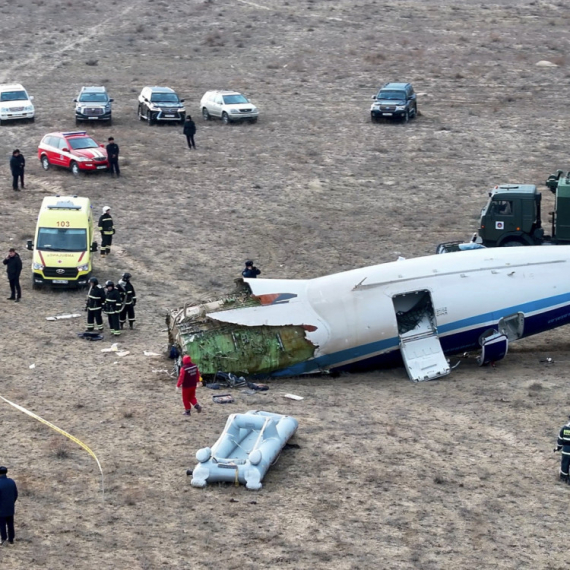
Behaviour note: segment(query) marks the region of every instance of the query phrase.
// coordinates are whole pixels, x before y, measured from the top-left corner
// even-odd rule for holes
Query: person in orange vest
[[[182,364],[176,388],[182,390],[182,398],[185,410],[183,414],[189,416],[191,413],[192,404],[198,413],[199,413],[203,410],[196,398],[195,394],[197,385],[200,379],[200,373],[198,368],[192,361],[190,356],[185,355],[182,360]]]

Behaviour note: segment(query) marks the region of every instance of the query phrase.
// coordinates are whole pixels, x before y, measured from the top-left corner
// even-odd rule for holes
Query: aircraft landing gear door
[[[398,327],[401,354],[410,379],[416,382],[434,379],[449,374],[450,368],[442,349],[438,335],[434,310],[430,292],[423,290],[394,296],[393,301]]]

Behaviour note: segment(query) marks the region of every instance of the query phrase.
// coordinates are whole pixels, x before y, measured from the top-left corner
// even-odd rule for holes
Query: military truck
[[[549,176],[545,184],[555,195],[554,211],[549,213],[552,217],[551,235],[547,235],[542,225],[542,196],[534,184],[509,184],[496,186],[489,193],[489,199],[481,214],[478,241],[487,247],[506,247],[548,244],[570,244],[570,173],[558,170],[556,174]]]

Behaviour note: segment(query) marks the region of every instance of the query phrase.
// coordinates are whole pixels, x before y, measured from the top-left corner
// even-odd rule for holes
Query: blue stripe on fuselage
[[[438,328],[442,348],[445,354],[451,354],[480,349],[479,338],[481,334],[497,323],[500,318],[519,312],[525,313],[524,331],[523,338],[570,323],[570,293],[563,294],[486,313],[449,323]],[[285,369],[273,372],[270,376],[294,376],[324,370],[352,370],[394,365],[401,361],[399,350],[399,336],[386,339],[325,355],[299,363]],[[563,305],[551,310],[542,310],[556,305]],[[525,316],[529,313],[537,313],[533,315]]]

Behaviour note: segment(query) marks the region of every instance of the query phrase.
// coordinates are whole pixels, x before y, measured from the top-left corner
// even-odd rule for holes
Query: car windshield
[[[81,102],[91,102],[104,103],[108,101],[108,97],[106,93],[83,93],[78,100]]]
[[[90,148],[96,148],[100,146],[92,139],[88,137],[83,137],[81,138],[75,138],[67,139],[72,149],[77,150],[85,149]]]
[[[404,100],[406,99],[405,92],[401,91],[382,91],[382,90],[377,94],[377,99],[388,100]]]
[[[87,234],[86,229],[76,229],[48,228],[42,227],[39,229],[36,249],[43,251],[79,252],[87,250]]]
[[[179,101],[178,96],[174,93],[153,93],[151,96],[151,102],[161,102],[178,103]]]
[[[247,103],[249,102],[246,97],[240,94],[235,94],[237,95],[227,95],[223,96],[223,98],[224,104],[228,105],[237,104]]]
[[[26,91],[11,91],[9,92],[5,92],[1,93],[0,97],[0,101],[14,101],[27,100],[28,98]]]

